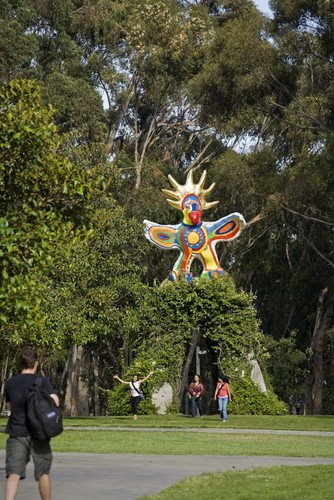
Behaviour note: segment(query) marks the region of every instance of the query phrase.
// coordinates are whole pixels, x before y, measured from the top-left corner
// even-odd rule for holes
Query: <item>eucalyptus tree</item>
[[[257,224],[252,225],[237,243],[224,248],[222,257],[241,286],[254,290],[257,295],[257,305],[265,332],[279,339],[297,330],[297,347],[311,354],[308,363],[309,376],[306,380],[306,412],[322,412],[324,378],[332,381],[330,368],[324,375],[324,364],[329,367],[330,347],[330,332],[333,325],[333,262],[331,249],[333,245],[333,171],[332,167],[333,91],[333,51],[332,36],[333,6],[331,2],[293,1],[277,0],[270,2],[275,16],[272,21],[261,16],[249,2],[234,2],[234,10],[228,2],[212,2],[212,15],[216,18],[218,26],[207,49],[205,62],[189,83],[192,99],[200,108],[203,122],[212,124],[223,135],[238,139],[244,137],[247,148],[243,150],[239,141],[237,153],[225,150],[211,162],[207,169],[217,183],[216,195],[231,209],[241,211],[249,222],[258,213]]]
[[[239,116],[246,116],[246,130],[259,139],[246,156],[223,154],[215,161],[214,168],[223,198],[237,202],[246,213],[252,207],[264,217],[249,230],[249,239],[242,238],[237,244],[237,258],[232,255],[231,262],[238,282],[256,292],[258,308],[265,332],[271,334],[277,339],[297,329],[297,346],[309,354],[308,370],[310,375],[306,379],[306,413],[331,411],[331,407],[323,403],[324,383],[333,384],[330,365],[330,334],[333,323],[333,261],[332,257],[333,237],[333,140],[332,136],[333,124],[333,53],[332,34],[333,6],[331,2],[296,1],[290,2],[276,0],[271,3],[274,14],[273,22],[266,23],[264,45],[258,38],[258,51],[249,59],[250,82],[253,69],[251,62],[262,53],[262,70],[257,88],[262,94],[245,94],[240,102],[244,107]],[[234,97],[245,77],[236,70],[232,74],[236,82],[225,95],[224,80],[218,89],[224,96]],[[219,66],[223,74],[227,69],[227,42],[222,48]],[[221,117],[221,113],[203,104],[203,111],[218,121]],[[195,82],[201,90],[204,81],[203,76]],[[254,126],[250,128],[247,115]],[[237,44],[231,53],[236,53]]]
[[[331,2],[298,1],[291,3],[277,0],[271,3],[274,13],[272,37],[278,51],[279,70],[275,83],[280,92],[269,104],[272,125],[268,130],[267,138],[276,159],[280,187],[271,193],[271,212],[276,234],[276,244],[281,254],[281,259],[273,253],[276,264],[272,266],[271,278],[282,291],[281,297],[285,297],[285,303],[270,301],[267,307],[274,311],[278,323],[284,309],[285,325],[281,324],[281,334],[293,328],[299,329],[299,342],[305,349],[309,348],[309,375],[306,379],[306,412],[322,413],[323,409],[330,412],[330,407],[323,404],[323,393],[325,381],[332,386],[331,369],[324,373],[324,365],[328,365],[328,345],[329,334],[334,321],[334,292],[333,271],[334,263],[332,257],[334,216],[332,200],[333,194],[333,84],[333,56],[332,27],[334,8]]]
[[[91,55],[88,60],[95,64],[97,81],[103,89],[108,108],[109,126],[108,151],[115,154],[115,162],[120,168],[125,170],[124,174],[135,190],[139,189],[146,168],[154,161],[157,169],[178,168],[187,155],[193,154],[194,147],[203,148],[202,156],[206,154],[206,145],[205,126],[199,124],[196,108],[191,107],[185,89],[185,83],[198,69],[204,56],[206,43],[211,38],[212,22],[203,8],[195,5],[180,6],[175,0],[154,1],[148,0],[140,0],[136,2],[99,2],[98,6],[93,2],[87,2],[84,16],[81,20],[85,29],[89,23],[94,23],[94,27],[100,29],[91,41]],[[96,54],[95,46],[100,46],[99,59]]]
[[[63,132],[72,132],[72,143],[104,143],[106,153],[111,156],[135,190],[139,190],[145,163],[149,157],[161,166],[177,167],[188,155],[188,162],[195,160],[194,150],[199,154],[198,162],[213,152],[208,150],[209,134],[205,134],[206,127],[198,122],[197,110],[190,105],[184,83],[197,72],[205,53],[206,44],[213,34],[212,20],[203,6],[194,4],[181,5],[175,0],[154,0],[124,1],[94,0],[80,1],[64,0],[39,2],[6,0],[1,6],[1,17],[6,28],[0,36],[3,62],[2,80],[6,81],[15,76],[40,79],[45,83],[44,98],[57,109],[57,119]],[[20,52],[20,44],[26,46]]]

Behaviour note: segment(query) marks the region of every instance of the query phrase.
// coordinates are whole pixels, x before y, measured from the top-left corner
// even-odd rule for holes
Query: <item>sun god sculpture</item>
[[[213,190],[215,182],[208,189],[204,188],[207,172],[203,172],[199,182],[195,184],[193,178],[193,170],[189,170],[185,185],[178,184],[172,176],[168,175],[169,182],[174,187],[174,191],[165,189],[161,190],[168,196],[167,203],[183,212],[183,221],[177,225],[166,225],[144,220],[146,238],[152,243],[161,248],[169,250],[174,249],[179,250],[180,254],[169,275],[169,280],[174,281],[181,279],[192,280],[191,265],[194,259],[200,259],[203,269],[200,278],[211,279],[221,276],[226,272],[219,264],[219,260],[216,253],[216,244],[222,241],[231,241],[238,237],[246,225],[244,218],[240,213],[236,212],[226,216],[214,222],[201,221],[203,212],[217,205],[220,201],[207,202],[206,198]]]

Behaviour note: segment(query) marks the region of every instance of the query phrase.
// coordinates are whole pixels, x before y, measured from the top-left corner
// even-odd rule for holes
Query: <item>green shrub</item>
[[[261,392],[255,384],[248,377],[237,377],[239,379],[233,380],[233,389],[231,390],[233,397],[232,401],[229,404],[228,409],[229,413],[232,413],[240,415],[250,414],[267,415],[283,415],[287,413],[287,408],[284,402],[278,400],[277,396],[270,390],[265,393]]]
[[[179,405],[178,401],[176,402],[173,401],[167,408],[166,410],[166,414],[171,415],[179,414]]]

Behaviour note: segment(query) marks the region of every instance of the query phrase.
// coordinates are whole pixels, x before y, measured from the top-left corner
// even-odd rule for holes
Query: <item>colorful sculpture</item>
[[[175,191],[163,189],[162,191],[170,197],[167,201],[170,205],[182,211],[183,215],[183,223],[176,225],[163,225],[144,220],[146,238],[152,243],[163,249],[178,249],[181,253],[168,277],[173,281],[180,279],[192,280],[191,265],[194,258],[198,259],[202,262],[203,268],[200,278],[212,279],[224,274],[224,270],[220,267],[215,248],[217,243],[223,241],[230,241],[238,237],[246,225],[243,215],[235,212],[214,222],[205,222],[201,220],[203,211],[217,205],[220,201],[207,202],[206,198],[213,190],[215,182],[209,188],[204,189],[207,172],[204,171],[198,184],[193,183],[193,170],[189,170],[185,185],[179,185],[170,174],[168,178]]]

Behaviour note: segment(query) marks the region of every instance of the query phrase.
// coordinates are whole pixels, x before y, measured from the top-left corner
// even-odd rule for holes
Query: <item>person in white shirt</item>
[[[123,384],[126,384],[130,386],[130,401],[134,420],[138,419],[137,415],[137,411],[138,405],[142,398],[141,396],[142,394],[140,390],[140,384],[147,380],[150,376],[154,374],[154,371],[151,371],[145,378],[138,380],[138,376],[134,375],[131,380],[132,381],[126,381],[122,380],[117,374],[113,377]]]

